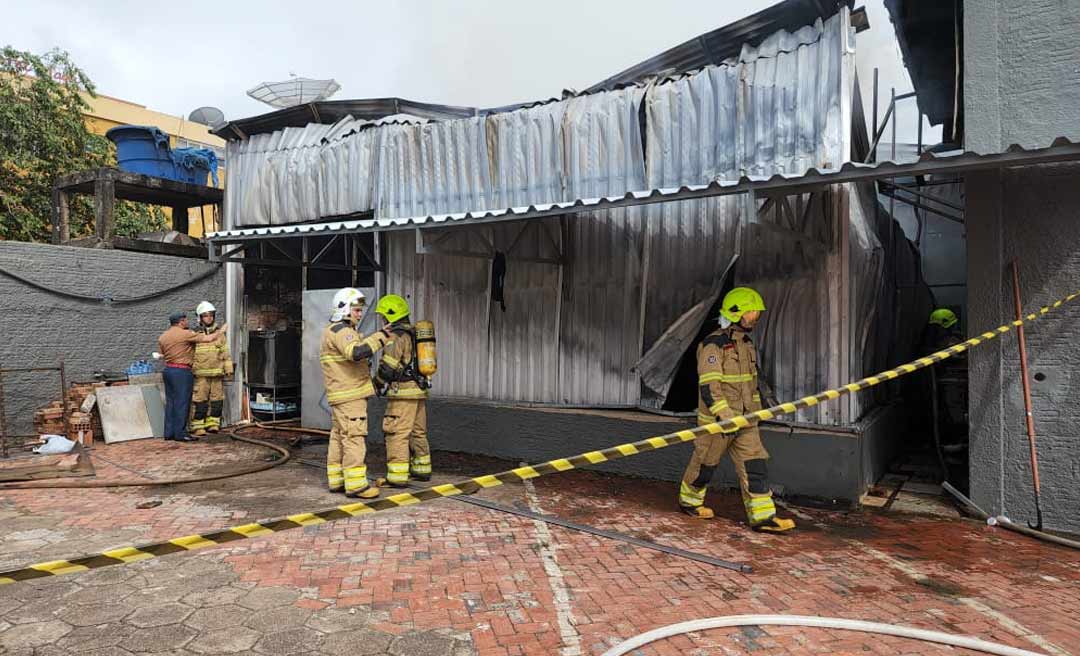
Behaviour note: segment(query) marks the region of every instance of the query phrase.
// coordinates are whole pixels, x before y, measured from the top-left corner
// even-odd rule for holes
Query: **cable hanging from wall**
[[[154,299],[184,288],[201,281],[217,273],[222,265],[218,264],[214,267],[185,281],[162,290],[139,296],[116,298],[106,295],[96,296],[77,293],[54,288],[27,278],[1,267],[0,274],[43,292],[77,301],[101,303],[107,305],[121,305],[138,303]]]

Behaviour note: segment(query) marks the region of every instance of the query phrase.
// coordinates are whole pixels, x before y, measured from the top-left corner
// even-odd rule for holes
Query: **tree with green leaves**
[[[41,56],[4,46],[0,53],[0,240],[49,241],[51,237],[51,192],[54,181],[65,174],[102,166],[115,166],[115,149],[111,141],[88,131],[83,113],[89,108],[83,94],[95,97],[95,89],[89,77],[74,63],[66,52],[54,49]],[[162,229],[167,224],[161,210],[118,201],[115,208],[117,234],[135,237],[138,233]],[[87,199],[78,197],[69,209],[72,238],[93,233],[92,209]]]

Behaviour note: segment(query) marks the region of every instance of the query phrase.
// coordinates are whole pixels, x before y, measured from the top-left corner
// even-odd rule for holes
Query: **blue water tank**
[[[168,135],[154,126],[144,126],[124,125],[107,130],[106,136],[116,144],[118,166],[122,171],[164,178],[175,179],[175,167],[171,154]]]

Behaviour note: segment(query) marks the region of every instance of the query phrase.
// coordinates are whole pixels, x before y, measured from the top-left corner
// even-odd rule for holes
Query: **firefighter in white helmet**
[[[379,489],[368,481],[365,459],[368,427],[367,399],[376,394],[370,373],[370,360],[374,353],[392,340],[392,334],[385,328],[366,337],[358,333],[357,328],[363,315],[366,299],[360,290],[353,288],[343,288],[335,294],[332,303],[330,323],[323,332],[320,348],[320,362],[324,378],[327,399],[332,411],[332,427],[327,458],[328,485],[331,491],[344,491],[348,497],[373,498],[379,496]]]
[[[208,301],[203,301],[195,308],[198,318],[197,333],[218,337],[213,342],[196,344],[192,372],[194,376],[191,427],[195,436],[204,436],[207,432],[214,433],[220,430],[224,395],[223,382],[225,377],[233,375],[233,364],[230,354],[227,339],[216,322],[216,307]]]
[[[702,426],[713,424],[761,409],[758,381],[757,351],[749,334],[766,308],[759,293],[747,287],[737,287],[726,294],[722,302],[719,328],[704,339],[697,349],[697,366],[699,377],[699,397],[698,424]],[[769,456],[762,443],[757,425],[753,424],[743,429],[733,428],[697,437],[692,457],[681,482],[679,504],[684,513],[707,520],[715,515],[703,502],[714,471],[725,453],[730,454],[737,474],[749,523],[754,531],[785,533],[795,527],[793,520],[777,517],[767,476],[767,461]]]

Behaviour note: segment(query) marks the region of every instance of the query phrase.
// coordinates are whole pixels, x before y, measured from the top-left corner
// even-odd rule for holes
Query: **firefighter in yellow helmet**
[[[931,313],[924,335],[923,342],[924,355],[935,351],[942,350],[960,343],[964,340],[956,330],[959,321],[955,313],[947,308],[938,308]]]
[[[227,341],[216,322],[216,308],[207,300],[197,306],[196,310],[199,320],[196,333],[219,336],[214,342],[196,344],[192,369],[194,377],[192,418],[190,426],[195,436],[204,436],[207,432],[216,433],[220,430],[224,395],[223,382],[225,377],[233,375],[233,366]]]
[[[342,288],[333,298],[330,324],[323,332],[320,347],[320,362],[324,378],[327,399],[332,411],[332,427],[327,458],[328,485],[331,491],[344,491],[348,497],[373,498],[379,496],[379,488],[369,483],[365,461],[367,428],[367,399],[376,393],[370,374],[370,359],[374,353],[391,341],[392,336],[386,329],[364,337],[356,331],[364,312],[365,294],[354,288]]]
[[[749,334],[765,309],[762,297],[753,289],[739,286],[726,294],[722,303],[719,328],[704,339],[697,349],[697,366],[699,378],[698,425],[706,425],[762,409],[758,388],[757,352]],[[733,428],[722,433],[697,437],[693,454],[681,482],[679,500],[681,509],[692,516],[707,519],[714,517],[713,510],[704,505],[704,497],[714,471],[725,453],[730,454],[734,464],[750,525],[755,531],[782,532],[795,528],[792,520],[777,517],[767,477],[767,460],[769,456],[762,443],[757,425],[740,430]]]
[[[419,481],[430,481],[432,469],[430,450],[427,435],[426,401],[430,384],[427,378],[419,373],[417,365],[415,329],[409,323],[410,310],[407,301],[399,295],[386,295],[378,303],[375,311],[385,319],[387,329],[395,336],[393,343],[385,348],[375,382],[381,387],[386,386],[387,405],[383,422],[387,454],[387,481],[391,486],[405,487],[410,477]]]

